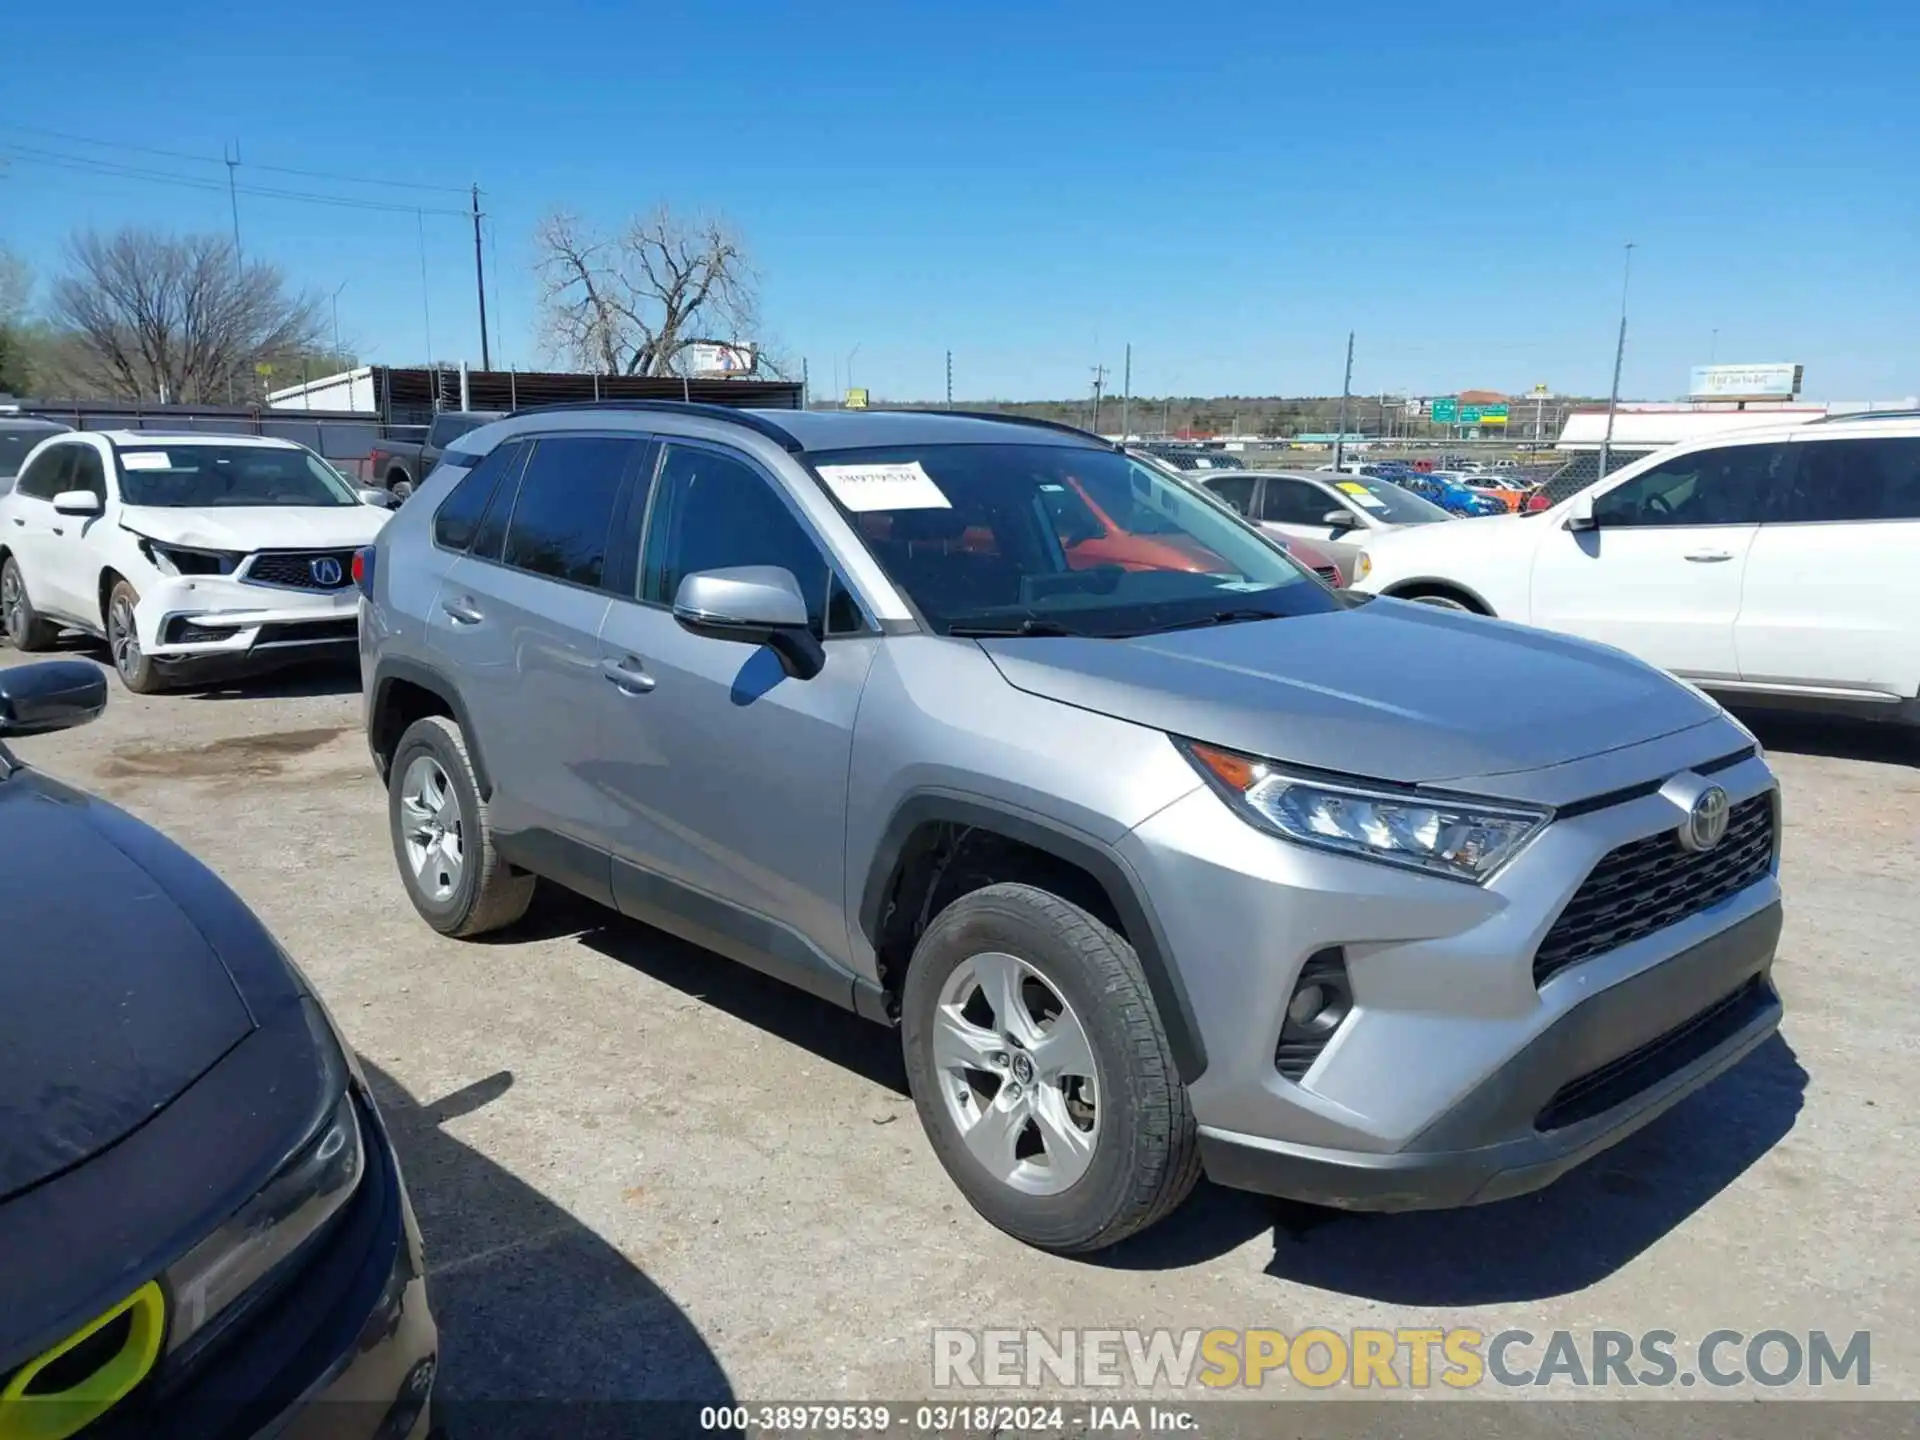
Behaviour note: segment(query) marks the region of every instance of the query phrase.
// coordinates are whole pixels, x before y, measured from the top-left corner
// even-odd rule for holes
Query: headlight
[[[1355,785],[1294,777],[1261,759],[1192,742],[1179,742],[1183,751],[1218,793],[1248,822],[1297,843],[1475,883],[1483,882],[1523,848],[1551,818],[1550,810],[1418,797]]]
[[[232,574],[244,558],[244,554],[168,544],[135,534],[142,554],[164,574],[171,576],[224,575]]]
[[[1361,550],[1356,557],[1354,577],[1357,581],[1371,575],[1372,563],[1370,555],[1366,550]]]
[[[364,1141],[353,1092],[345,1084],[345,1068],[324,1016],[310,1004],[304,1006],[316,1040],[324,1040],[330,1056],[322,1083],[334,1103],[311,1134],[258,1193],[221,1226],[166,1272],[166,1285],[173,1302],[167,1349],[183,1363],[247,1311],[243,1301],[259,1282],[295,1254],[341,1210],[354,1193],[365,1169]]]

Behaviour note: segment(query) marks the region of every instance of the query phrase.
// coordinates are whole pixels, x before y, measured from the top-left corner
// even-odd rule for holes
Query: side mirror
[[[750,566],[718,569],[689,574],[680,582],[672,610],[677,622],[690,632],[705,637],[771,647],[779,657],[786,673],[801,681],[815,677],[825,666],[824,648],[809,627],[806,603],[792,573],[779,566]]]
[[[1594,514],[1593,500],[1590,495],[1580,495],[1570,502],[1568,514],[1563,527],[1569,531],[1578,532],[1594,531],[1600,528],[1599,522]]]
[[[57,514],[68,516],[97,516],[103,511],[101,497],[89,490],[73,490],[61,492],[54,496],[52,503]]]
[[[356,493],[361,504],[386,509],[396,508],[398,502],[392,492],[384,489],[365,487],[359,487]]]
[[[1332,528],[1344,530],[1355,528],[1359,525],[1358,517],[1343,507],[1328,511],[1322,518],[1322,523]]]
[[[20,737],[62,730],[91,722],[105,710],[108,694],[105,673],[98,666],[82,661],[52,661],[0,669],[0,737]]]

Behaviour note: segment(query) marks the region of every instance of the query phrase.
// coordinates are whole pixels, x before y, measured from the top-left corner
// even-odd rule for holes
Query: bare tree
[[[74,235],[67,246],[68,272],[53,284],[48,314],[55,325],[68,332],[72,379],[97,391],[130,399],[163,399],[177,403],[208,403],[253,394],[259,364],[283,367],[319,347],[324,333],[321,302],[316,295],[293,295],[277,267],[259,262],[237,267],[230,242],[213,235],[176,236],[129,227],[106,237],[91,231]]]
[[[737,236],[722,219],[703,217],[683,221],[663,206],[609,237],[567,212],[555,212],[540,223],[535,234],[543,339],[546,349],[568,362],[599,373],[656,376],[687,374],[689,346],[704,343],[738,344],[751,339],[757,320],[757,276]]]

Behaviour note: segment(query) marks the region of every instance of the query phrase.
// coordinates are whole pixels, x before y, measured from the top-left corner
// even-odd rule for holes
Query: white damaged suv
[[[67,627],[106,639],[117,671],[129,690],[150,694],[174,681],[263,668],[332,652],[351,655],[357,636],[357,595],[350,576],[353,552],[373,540],[389,516],[384,500],[360,491],[312,452],[292,442],[268,437],[106,431],[62,434],[44,441],[26,458],[12,492],[0,497],[0,623],[17,648],[44,650]]]

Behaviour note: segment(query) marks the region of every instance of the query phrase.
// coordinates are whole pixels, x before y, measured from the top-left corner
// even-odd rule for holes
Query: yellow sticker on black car
[[[150,1281],[126,1299],[18,1369],[0,1392],[0,1440],[66,1440],[112,1408],[146,1377],[158,1357],[165,1331],[165,1303],[158,1285]]]

